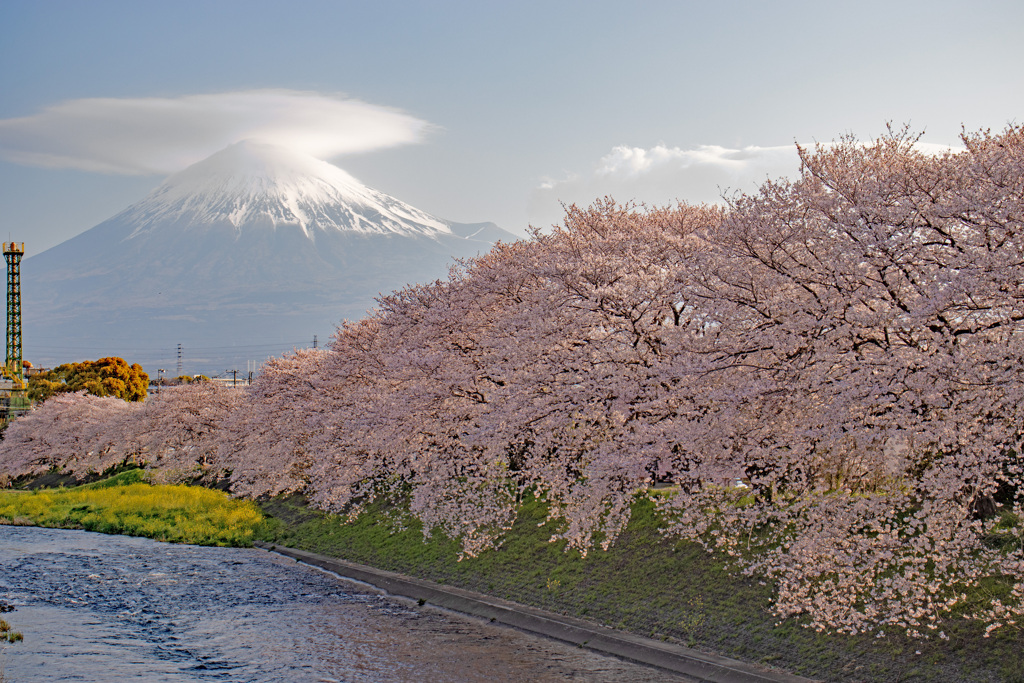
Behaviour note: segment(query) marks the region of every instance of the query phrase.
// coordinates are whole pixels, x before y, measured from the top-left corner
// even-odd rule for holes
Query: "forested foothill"
[[[233,493],[251,498],[300,491],[320,509],[352,516],[378,501],[401,501],[428,531],[458,539],[465,557],[499,546],[527,497],[544,500],[553,537],[586,554],[614,545],[638,497],[655,502],[668,537],[699,541],[738,570],[773,582],[775,612],[823,631],[942,638],[949,618],[977,620],[986,634],[1016,625],[1024,607],[1021,459],[1024,402],[1024,127],[964,134],[964,152],[929,155],[917,150],[915,136],[900,128],[866,145],[851,138],[801,151],[800,179],[766,182],[756,194],[732,196],[726,208],[684,205],[655,209],[601,200],[587,208],[568,207],[563,224],[464,263],[446,279],[385,295],[371,316],[341,326],[328,349],[301,350],[269,361],[251,387],[239,391],[204,383],[165,389],[140,404],[76,393],[55,396],[9,427],[0,450],[2,473],[9,478],[59,468],[83,473],[127,462],[143,463],[167,481],[230,476]]]

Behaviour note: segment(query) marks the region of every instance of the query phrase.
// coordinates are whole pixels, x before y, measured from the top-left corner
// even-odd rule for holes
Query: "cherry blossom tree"
[[[139,445],[146,466],[153,471],[157,482],[174,483],[202,478],[215,478],[223,472],[217,457],[218,442],[225,421],[239,409],[246,397],[244,390],[223,386],[210,382],[196,382],[189,384],[162,388],[160,392],[150,397],[133,420],[132,435]]]
[[[706,335],[686,341],[717,379],[704,396],[705,428],[723,437],[721,449],[705,451],[691,466],[692,476],[707,482],[709,464],[742,466],[758,495],[741,505],[724,506],[715,500],[730,493],[709,488],[698,495],[674,497],[667,505],[683,512],[673,531],[685,535],[718,534],[715,543],[734,552],[758,530],[764,547],[749,567],[781,577],[780,612],[810,611],[814,626],[855,631],[890,623],[913,632],[937,627],[938,616],[956,603],[961,588],[987,574],[1020,573],[1020,553],[1000,556],[981,543],[990,524],[979,519],[1000,494],[1006,512],[1020,513],[1021,384],[1017,369],[1021,352],[1021,132],[1013,128],[1002,136],[966,136],[967,152],[930,157],[916,151],[913,137],[900,130],[867,146],[851,140],[801,153],[805,170],[797,183],[767,183],[756,196],[738,197],[720,229],[709,234],[710,260],[691,275],[685,295],[709,322]],[[1013,609],[996,600],[987,614],[1020,612],[1020,584],[1013,589]],[[722,514],[706,515],[713,504]]]
[[[0,444],[0,477],[6,480],[26,475],[39,475],[56,468],[78,475],[103,471],[112,466],[129,462],[137,453],[137,449],[126,449],[125,426],[140,409],[141,404],[128,402],[114,397],[100,397],[82,392],[55,395],[40,406],[9,425]]]
[[[217,452],[211,456],[217,467],[231,472],[232,489],[236,494],[252,497],[271,496],[305,489],[308,483],[307,469],[322,455],[311,444],[322,445],[323,415],[331,411],[334,386],[333,377],[322,368],[330,352],[320,349],[302,349],[278,358],[269,359],[261,368],[260,374],[245,393],[235,392],[231,406],[225,406],[226,414],[218,421],[219,431],[210,436]]]
[[[258,496],[300,491],[322,509],[353,515],[381,497],[399,501],[431,531],[459,538],[470,556],[500,543],[527,492],[547,500],[555,537],[583,551],[615,542],[637,497],[652,497],[668,520],[667,535],[697,540],[732,557],[738,570],[773,577],[780,590],[775,605],[781,617],[802,614],[813,628],[854,632],[900,629],[914,635],[942,634],[943,619],[962,602],[965,589],[989,577],[1020,577],[1024,564],[1020,542],[997,548],[993,536],[1020,534],[1024,511],[1020,487],[1024,392],[1019,366],[1024,353],[1024,130],[1013,129],[964,135],[965,152],[928,155],[918,151],[915,136],[901,128],[865,145],[851,138],[803,150],[800,179],[766,183],[757,193],[732,197],[728,207],[620,205],[607,197],[586,208],[568,207],[564,223],[455,266],[447,278],[383,295],[371,316],[341,326],[328,350],[303,350],[269,361],[251,389],[234,391],[202,384],[165,391],[132,409],[83,396],[57,397],[10,427],[0,455],[6,477],[56,466],[83,470],[135,458],[171,480],[229,472],[236,495]],[[1024,610],[1024,582],[1004,581],[1004,590],[969,613],[991,630],[1015,622]]]
[[[206,383],[167,388],[142,403],[129,403],[117,398],[92,396],[83,392],[56,395],[10,425],[0,445],[0,461],[6,478],[43,473],[54,468],[79,476],[104,471],[112,466],[132,463],[148,467],[163,481],[190,480],[208,473],[214,462],[216,436],[225,417],[235,409],[244,397],[243,392]]]

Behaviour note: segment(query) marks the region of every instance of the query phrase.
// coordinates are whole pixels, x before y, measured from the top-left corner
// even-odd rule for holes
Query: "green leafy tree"
[[[141,401],[146,398],[149,379],[148,375],[139,364],[128,364],[124,359],[117,357],[108,357],[93,361],[63,364],[50,371],[30,378],[28,392],[30,400],[42,401],[57,393],[84,391],[101,397],[108,396],[120,398],[126,401]]]

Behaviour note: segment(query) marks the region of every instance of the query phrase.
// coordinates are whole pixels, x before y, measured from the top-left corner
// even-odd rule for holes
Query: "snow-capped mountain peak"
[[[282,147],[253,140],[246,140],[232,145],[170,177],[143,200],[125,210],[116,218],[135,223],[134,237],[168,225],[188,226],[191,230],[229,226],[239,233],[249,226],[272,226],[297,225],[313,240],[318,231],[337,231],[364,234],[394,234],[431,237],[451,233],[448,223],[385,194],[369,188],[338,167],[324,161]]]
[[[275,146],[252,141],[235,144],[173,176],[145,198],[112,218],[24,262],[26,350],[41,340],[61,340],[51,355],[33,351],[33,360],[51,365],[92,356],[101,348],[104,355],[126,355],[152,372],[174,362],[174,345],[183,344],[190,372],[216,373],[241,366],[273,348],[292,349],[297,341],[318,334],[325,340],[341,319],[357,320],[376,305],[377,296],[412,283],[428,283],[448,277],[451,261],[487,252],[497,241],[515,241],[515,236],[490,223],[465,224],[442,220],[365,186],[331,164]]]

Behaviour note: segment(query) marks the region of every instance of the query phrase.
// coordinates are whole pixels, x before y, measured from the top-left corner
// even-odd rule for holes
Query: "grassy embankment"
[[[69,489],[0,492],[0,521],[148,536],[161,540],[247,546],[255,539],[308,550],[518,601],[636,633],[745,660],[761,662],[815,678],[844,681],[1024,681],[1024,640],[1020,631],[1003,629],[986,639],[978,625],[959,619],[944,627],[951,640],[916,640],[895,636],[826,636],[802,627],[796,618],[780,622],[771,612],[772,585],[728,571],[724,559],[709,554],[696,544],[663,539],[660,521],[649,502],[637,502],[630,525],[608,552],[593,550],[585,559],[560,543],[548,543],[552,531],[542,501],[526,501],[517,522],[500,548],[459,562],[457,542],[436,534],[425,543],[420,525],[397,508],[378,503],[352,523],[309,509],[299,496],[260,502],[265,519],[252,503],[230,500],[222,492],[187,486],[148,486],[139,471],[128,471],[106,480]]]
[[[251,502],[231,499],[222,491],[183,485],[151,485],[146,483],[143,470],[126,471],[104,480],[69,488],[0,491],[0,523],[83,529],[102,533],[141,536],[163,541],[223,546],[251,546],[256,530],[265,521],[257,506]]]
[[[711,555],[696,543],[666,540],[660,532],[662,524],[649,501],[636,503],[629,526],[608,552],[594,550],[585,558],[562,543],[548,543],[551,533],[543,502],[528,501],[500,549],[458,561],[458,543],[436,535],[424,543],[421,525],[382,504],[374,507],[351,523],[309,509],[299,497],[261,502],[270,519],[259,535],[264,540],[453,585],[579,617],[616,628],[744,660],[760,662],[814,678],[837,681],[1024,681],[1024,641],[1019,630],[1003,630],[983,639],[983,630],[973,623],[958,619],[945,628],[950,640],[915,640],[902,636],[827,636],[801,626],[798,619],[781,620],[770,612],[773,587],[768,583],[729,571],[724,558]]]

